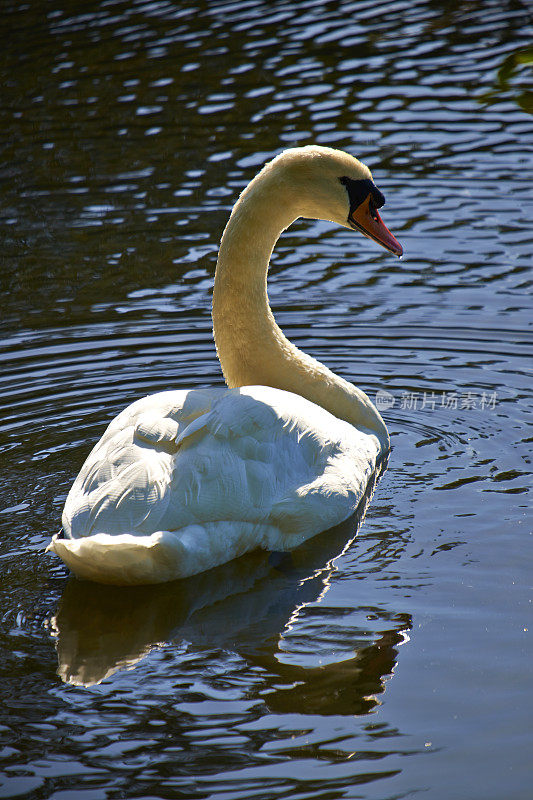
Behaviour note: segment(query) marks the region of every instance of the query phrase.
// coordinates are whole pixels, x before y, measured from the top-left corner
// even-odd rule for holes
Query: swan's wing
[[[243,519],[256,521],[264,506],[257,513],[255,501],[262,491],[261,486],[273,488],[267,463],[272,454],[268,439],[276,418],[272,410],[248,397],[222,389],[165,392],[140,399],[122,411],[111,423],[86,460],[68,495],[63,515],[63,527],[68,537],[77,538],[95,535],[100,533],[146,535],[162,529],[176,530],[188,524],[223,519]]]
[[[167,507],[174,468],[174,458],[179,446],[178,439],[195,421],[209,412],[212,402],[224,389],[164,392],[140,399],[122,411],[110,424],[102,437],[90,453],[68,495],[63,514],[63,527],[68,537],[77,538],[102,533],[116,535],[124,533],[143,535],[158,531],[158,522]]]
[[[175,530],[182,526],[224,520],[268,526],[268,537],[255,543],[268,548],[289,549],[313,535],[347,518],[357,507],[375,466],[380,444],[375,436],[358,431],[321,408],[294,394],[262,386],[229,390],[217,398],[207,413],[198,418],[178,437],[188,446],[178,450],[175,457],[172,489],[166,510],[160,521],[166,530]]]
[[[78,575],[111,582],[157,582],[207,569],[257,547],[269,549],[291,549],[309,537],[347,518],[358,504],[374,466],[379,449],[376,437],[362,433],[297,395],[266,387],[243,387],[239,389],[196,390],[188,392],[166,392],[136,401],[114,420],[87,459],[67,498],[62,522],[68,540],[54,539],[51,546]]]
[[[358,430],[316,405],[297,395],[264,387],[245,387],[253,397],[266,399],[284,426],[276,429],[273,439],[274,451],[280,459],[278,467],[285,476],[269,510],[269,523],[279,531],[279,540],[276,545],[277,549],[290,549],[319,532],[335,525],[347,518],[357,507],[364,494],[369,480],[374,471],[381,448],[377,437],[371,433]]]

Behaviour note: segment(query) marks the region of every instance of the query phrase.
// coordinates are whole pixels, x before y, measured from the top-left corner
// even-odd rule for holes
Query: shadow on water
[[[101,682],[120,670],[132,668],[153,649],[166,643],[187,642],[194,649],[215,648],[233,651],[274,676],[275,688],[261,698],[271,710],[285,712],[295,711],[318,714],[365,714],[372,709],[396,663],[397,646],[406,640],[411,623],[410,615],[393,613],[377,608],[364,610],[386,630],[373,634],[374,642],[368,645],[371,631],[358,631],[352,657],[333,663],[311,667],[285,663],[281,659],[280,642],[289,620],[308,604],[320,602],[328,590],[335,567],[333,560],[348,548],[357,534],[376,483],[374,478],[355,514],[347,521],[317,536],[290,554],[251,553],[215,569],[183,580],[157,586],[129,587],[102,586],[72,578],[66,586],[50,626],[57,638],[58,674],[64,682],[80,686],[90,686]]]

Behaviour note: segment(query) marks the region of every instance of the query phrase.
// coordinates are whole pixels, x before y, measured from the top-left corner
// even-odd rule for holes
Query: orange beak
[[[352,226],[396,255],[400,257],[403,253],[403,249],[398,241],[385,225],[376,209],[370,207],[370,203],[371,195],[369,194],[365,200],[352,212],[348,215],[348,221]]]

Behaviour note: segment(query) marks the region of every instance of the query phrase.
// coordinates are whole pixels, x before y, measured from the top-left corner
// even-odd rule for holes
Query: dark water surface
[[[2,460],[0,500],[0,797],[58,798],[379,799],[416,797],[526,800],[532,796],[531,675],[532,651],[530,469],[531,445],[531,305],[527,288],[531,258],[532,22],[527,4],[517,1],[304,2],[91,2],[3,2],[0,65],[1,230],[0,413]],[[77,582],[43,549],[58,526],[69,485],[109,419],[135,397],[162,389],[223,383],[211,337],[210,298],[218,242],[233,201],[264,160],[288,146],[310,142],[344,148],[368,163],[388,202],[383,216],[406,250],[400,262],[361,237],[325,223],[298,222],[282,237],[273,258],[269,288],[276,319],[294,342],[375,396],[382,389],[394,449],[355,541],[356,522],[311,543],[289,563],[276,565],[258,553],[195,579],[157,588],[118,590]]]

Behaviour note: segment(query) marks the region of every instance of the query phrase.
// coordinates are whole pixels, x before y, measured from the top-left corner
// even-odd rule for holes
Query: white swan
[[[63,532],[54,536],[47,549],[57,553],[78,577],[114,584],[158,583],[201,572],[256,548],[283,551],[293,549],[306,539],[348,518],[357,506],[379,457],[389,449],[389,436],[381,416],[364,393],[291,344],[275,322],[268,302],[266,280],[270,254],[281,232],[299,217],[324,219],[356,229],[399,256],[403,249],[381,220],[377,209],[385,202],[366,166],[350,155],[328,148],[313,146],[286,150],[264,167],[239,197],[223,234],[216,271],[213,299],[214,337],[228,388],[166,391],[137,400],[114,419],[88,457],[68,495],[63,514]]]

